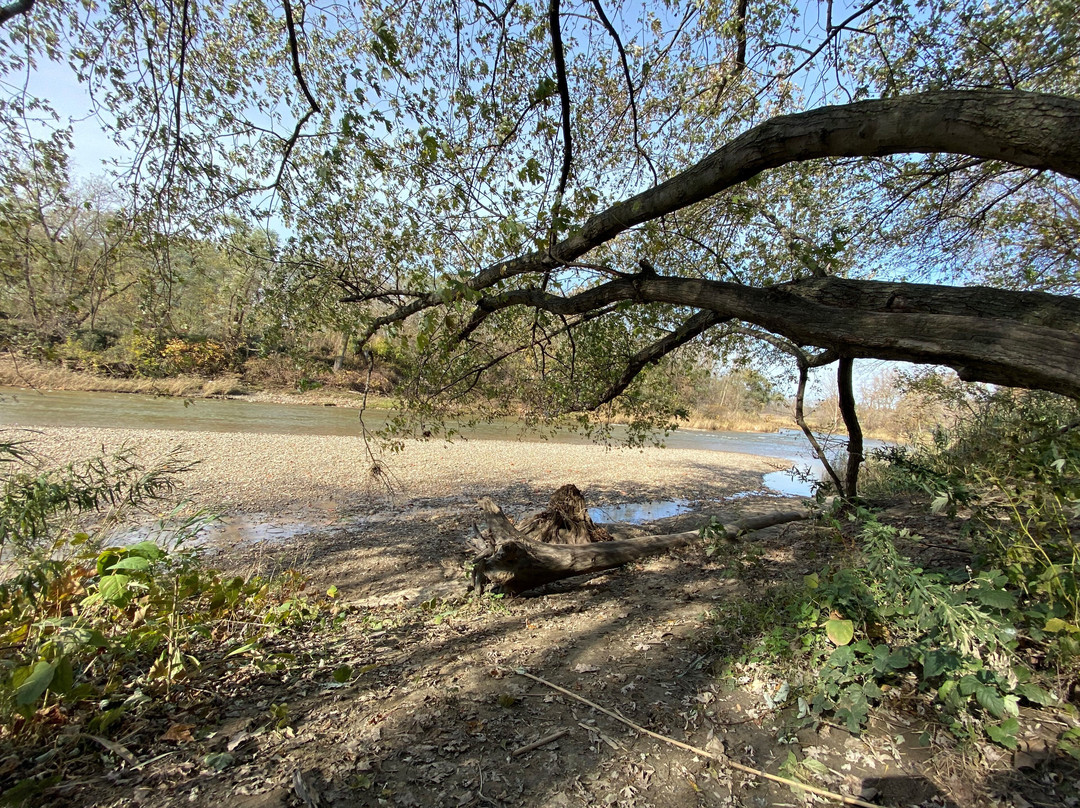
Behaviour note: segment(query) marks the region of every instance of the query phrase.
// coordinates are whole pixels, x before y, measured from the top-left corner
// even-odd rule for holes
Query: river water
[[[242,400],[186,400],[172,397],[131,394],[66,391],[39,392],[0,387],[0,428],[15,426],[29,427],[52,426],[137,428],[171,430],[355,436],[361,431],[355,408],[290,404],[255,403]],[[662,440],[667,447],[732,452],[772,458],[801,467],[816,478],[818,473],[806,440],[798,430],[792,429],[773,433],[715,432],[696,430],[677,430]],[[469,428],[463,435],[469,439],[538,440],[537,436],[524,431],[518,422],[504,421]],[[794,496],[808,496],[812,485],[782,470],[764,476],[764,490]],[[376,430],[385,423],[387,413],[370,409],[364,413],[365,426]],[[551,441],[583,443],[588,439],[572,433],[558,433],[544,438]],[[649,513],[620,514],[608,517],[640,520]],[[615,440],[622,434],[616,427]]]

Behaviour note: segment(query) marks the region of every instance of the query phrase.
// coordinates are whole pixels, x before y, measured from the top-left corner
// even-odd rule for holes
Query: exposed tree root
[[[477,530],[473,544],[480,553],[473,561],[472,587],[482,593],[489,584],[508,594],[515,594],[563,579],[614,568],[635,560],[660,554],[701,540],[701,530],[626,538],[611,538],[611,532],[592,523],[580,493],[573,485],[559,488],[547,510],[524,521],[518,528],[489,497],[481,499],[479,504],[484,513],[485,531]],[[733,539],[742,534],[789,522],[808,518],[813,512],[805,508],[775,512],[723,525],[724,534]]]

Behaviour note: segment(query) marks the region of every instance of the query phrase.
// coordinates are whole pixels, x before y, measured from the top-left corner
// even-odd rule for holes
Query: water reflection
[[[692,510],[689,500],[673,500],[671,501],[655,501],[643,503],[630,503],[589,508],[588,512],[593,521],[600,523],[609,523],[616,522],[638,524],[678,515]]]
[[[791,497],[812,497],[814,493],[814,484],[819,478],[807,479],[811,471],[810,466],[797,466],[792,469],[780,470],[768,473],[763,476],[763,484],[768,491]]]

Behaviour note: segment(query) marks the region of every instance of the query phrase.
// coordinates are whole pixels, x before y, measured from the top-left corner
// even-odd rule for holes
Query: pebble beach
[[[521,501],[535,498],[540,506],[554,489],[569,481],[579,486],[590,501],[639,501],[652,498],[717,499],[760,487],[761,475],[778,467],[778,463],[749,455],[702,450],[655,448],[636,449],[531,441],[475,440],[407,442],[403,451],[376,456],[380,473],[373,474],[373,461],[361,437],[351,437],[70,427],[44,427],[6,432],[9,439],[26,440],[50,464],[62,464],[111,453],[125,447],[134,448],[144,462],[152,462],[179,448],[182,458],[195,464],[182,474],[179,495],[200,506],[228,513],[272,513],[309,508],[334,511],[372,511],[384,505],[391,493],[395,500],[460,499],[464,501],[486,495]]]

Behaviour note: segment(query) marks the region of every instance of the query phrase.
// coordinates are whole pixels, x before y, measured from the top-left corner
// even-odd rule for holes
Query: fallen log
[[[486,525],[485,532],[478,531],[473,543],[480,552],[472,563],[472,588],[482,594],[486,586],[491,585],[508,594],[515,594],[566,578],[611,569],[635,560],[660,554],[701,540],[701,530],[577,544],[550,544],[535,540],[518,529],[495,502],[485,497],[479,501]],[[713,527],[718,531],[722,528],[724,536],[733,540],[743,534],[777,525],[808,518],[813,512],[806,508],[775,512]]]

